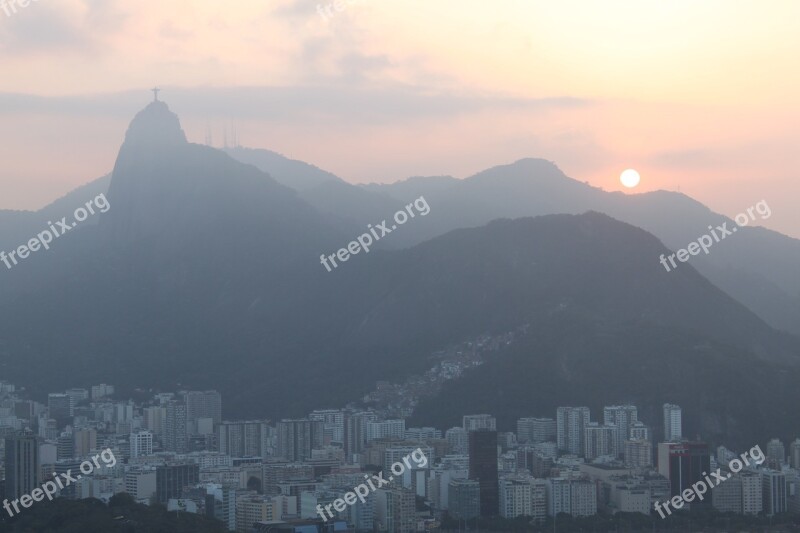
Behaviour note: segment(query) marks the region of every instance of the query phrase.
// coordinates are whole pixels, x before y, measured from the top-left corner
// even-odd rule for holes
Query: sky
[[[420,175],[469,176],[487,168],[531,156],[552,160],[571,177],[608,190],[623,190],[618,177],[625,168],[637,168],[643,180],[629,195],[661,189],[680,191],[731,217],[764,199],[774,214],[761,224],[800,239],[800,179],[800,104],[800,32],[796,32],[800,1],[627,0],[580,1],[490,0],[341,0],[338,11],[331,0],[274,0],[125,2],[118,0],[31,0],[26,7],[0,1],[0,209],[38,209],[76,187],[111,171],[128,122],[154,97],[148,90],[158,84],[162,98],[180,117],[190,141],[203,143],[209,131],[216,147],[236,129],[240,145],[270,149],[334,172],[351,183],[388,182]]]

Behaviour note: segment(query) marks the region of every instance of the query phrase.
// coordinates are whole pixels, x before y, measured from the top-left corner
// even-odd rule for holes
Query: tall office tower
[[[773,470],[762,470],[762,484],[763,510],[766,512],[767,516],[771,516],[782,513],[787,512],[787,483],[785,473]]]
[[[758,472],[746,471],[742,471],[737,476],[741,478],[742,488],[742,513],[756,515],[762,512],[763,508],[763,485],[761,476]]]
[[[574,455],[583,456],[584,450],[585,427],[590,423],[590,412],[588,407],[558,407],[556,420],[557,422],[557,445],[559,450],[562,450]]]
[[[591,422],[585,428],[584,447],[585,451],[584,456],[588,462],[602,456],[612,455],[616,456],[617,436],[619,429],[617,426],[609,425],[600,426],[597,422]]]
[[[486,430],[496,431],[496,419],[494,416],[486,414],[480,414],[476,415],[463,415],[463,427],[467,432],[483,429],[488,429]]]
[[[413,533],[417,531],[416,524],[416,517],[415,496],[412,491],[401,488],[379,488],[375,493],[375,506],[374,519],[376,530],[397,533]]]
[[[68,433],[62,433],[57,440],[57,459],[61,460],[64,459],[72,459],[76,457],[73,438],[72,434]]]
[[[776,438],[771,440],[767,443],[766,456],[766,467],[777,470],[781,470],[786,458],[786,454],[784,444],[778,439]]]
[[[184,488],[199,482],[199,465],[196,463],[169,463],[156,466],[156,493],[157,499],[160,503],[164,503],[168,502],[170,498],[177,498],[181,496]]]
[[[48,394],[48,404],[49,418],[56,420],[57,426],[61,428],[72,422],[72,406],[70,397],[65,394],[53,393]]]
[[[133,458],[153,455],[153,435],[150,431],[144,430],[130,434],[130,457]]]
[[[87,457],[93,450],[97,449],[97,431],[93,428],[86,428],[82,429],[73,430],[73,446],[75,457]]]
[[[479,482],[474,480],[454,478],[449,481],[448,486],[448,513],[450,517],[459,520],[470,520],[480,516],[480,489]]]
[[[371,412],[347,410],[344,415],[344,441],[343,445],[344,449],[346,462],[351,465],[354,461],[354,456],[363,452],[367,439],[367,423],[377,419],[377,415]]]
[[[324,443],[326,446],[332,442],[339,443],[343,443],[344,439],[344,413],[340,410],[327,409],[325,410],[316,410],[309,414],[309,420],[321,421],[323,423]]]
[[[789,446],[789,465],[793,468],[800,469],[800,439],[795,439]]]
[[[552,441],[556,440],[557,427],[555,419],[545,418],[522,418],[517,421],[517,435],[520,443],[536,443]]]
[[[392,419],[390,420],[368,421],[366,425],[367,435],[367,441],[386,438],[404,439],[406,428],[404,419]]]
[[[269,427],[267,421],[226,421],[217,426],[217,434],[218,446],[220,453],[239,458],[252,457],[266,458],[269,445],[268,439],[269,435]]]
[[[10,500],[19,499],[22,495],[29,494],[41,485],[41,469],[39,451],[39,438],[32,433],[25,431],[6,436],[5,441],[5,488],[4,497]]]
[[[664,403],[663,407],[664,429],[664,442],[679,442],[682,438],[682,415],[681,409],[678,405]]]
[[[624,451],[624,441],[629,439],[632,426],[638,422],[638,411],[635,405],[622,405],[620,406],[606,406],[604,409],[604,424],[607,426],[614,426],[617,428],[614,452],[616,456],[621,457]]]
[[[166,408],[162,406],[152,406],[144,408],[142,411],[143,417],[143,426],[154,434],[159,436],[164,434],[166,423]]]
[[[633,424],[630,428],[630,432],[627,439],[632,440],[645,440],[652,441],[652,437],[651,432],[648,426],[643,423],[639,421]]]
[[[638,468],[652,467],[653,463],[652,458],[652,443],[647,440],[626,440],[624,446],[624,464],[629,467]]]
[[[469,478],[478,481],[480,486],[480,500],[481,516],[487,517],[499,515],[499,488],[497,432],[493,430],[483,429],[469,432]]]
[[[468,454],[468,432],[461,427],[454,427],[449,429],[445,433],[445,438],[450,448],[452,454]]]
[[[86,389],[76,388],[65,390],[66,395],[70,398],[71,414],[74,415],[75,411],[75,407],[84,401],[89,399],[89,391]]]
[[[198,419],[205,418],[213,419],[213,424],[218,424],[222,421],[221,412],[221,394],[214,389],[209,391],[191,391],[185,392],[183,396],[186,407],[186,417],[192,434],[197,434],[198,430],[196,426]]]
[[[185,402],[178,400],[170,400],[166,406],[166,419],[164,435],[164,446],[166,451],[172,451],[178,453],[186,453],[188,449],[187,416],[187,408]]]
[[[704,479],[703,472],[710,473],[710,456],[708,444],[704,442],[666,442],[658,444],[658,472],[670,481],[671,496],[679,495],[693,484]],[[700,506],[709,504],[709,501],[696,502],[692,504],[692,506]]]
[[[278,448],[277,452],[279,456],[289,461],[303,461],[311,458],[313,449],[323,448],[323,422],[304,419],[284,419],[277,424],[278,438]]]
[[[560,513],[565,513],[569,514],[571,511],[571,497],[570,480],[563,478],[548,478],[546,487],[548,506],[548,516],[556,516]]]

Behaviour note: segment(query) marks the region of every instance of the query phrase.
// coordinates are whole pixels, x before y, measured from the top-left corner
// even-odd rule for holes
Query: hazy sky
[[[181,118],[190,140],[202,143],[210,126],[215,145],[222,145],[223,131],[235,122],[242,145],[271,149],[317,165],[353,182],[392,181],[414,175],[468,176],[485,168],[529,156],[553,160],[570,176],[610,190],[619,190],[619,173],[629,166],[641,171],[643,182],[635,191],[677,189],[730,216],[764,199],[774,211],[766,226],[800,238],[800,149],[800,31],[800,1],[609,0],[598,1],[472,0],[343,0],[344,10],[326,19],[316,12],[321,0],[273,0],[124,2],[115,0],[39,0],[0,18],[0,208],[35,209],[111,169],[128,122],[153,96],[146,90],[158,83],[162,97]]]

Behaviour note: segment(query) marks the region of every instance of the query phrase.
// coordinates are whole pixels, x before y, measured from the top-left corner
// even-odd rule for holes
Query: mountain
[[[27,386],[36,394],[102,382],[115,384],[122,395],[137,389],[217,388],[224,396],[225,417],[301,416],[313,409],[357,401],[380,380],[400,381],[431,368],[433,352],[486,333],[495,334],[526,326],[531,333],[461,380],[448,385],[434,401],[417,409],[419,419],[450,420],[470,386],[468,407],[518,405],[507,413],[546,413],[554,401],[585,398],[591,389],[595,403],[640,399],[644,410],[681,397],[703,422],[724,415],[725,420],[707,430],[715,436],[728,429],[736,439],[754,438],[756,430],[789,438],[800,416],[781,406],[796,405],[800,340],[777,331],[686,263],[668,274],[656,259],[669,250],[649,232],[597,212],[480,221],[500,208],[522,214],[530,202],[509,195],[524,186],[551,194],[538,200],[537,209],[555,208],[573,198],[587,202],[603,193],[565,180],[552,165],[530,161],[534,178],[509,167],[506,178],[491,173],[430,195],[430,215],[415,218],[385,241],[401,240],[415,227],[435,233],[457,220],[456,206],[483,204],[482,211],[462,214],[472,226],[451,230],[405,249],[360,252],[329,273],[320,263],[320,254],[331,254],[355,238],[350,221],[317,208],[266,173],[219,150],[187,142],[177,117],[161,102],[153,102],[133,119],[117,159],[108,192],[110,209],[93,225],[60,237],[51,250],[36,252],[0,278],[0,371],[5,378]],[[783,418],[769,414],[753,425],[746,420],[756,408],[774,408]],[[480,198],[494,179],[502,193],[496,198]],[[744,398],[752,399],[754,408],[734,411]],[[717,413],[722,401],[731,407]]]

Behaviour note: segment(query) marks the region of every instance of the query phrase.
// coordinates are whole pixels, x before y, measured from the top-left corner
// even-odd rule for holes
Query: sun
[[[620,178],[620,183],[627,188],[633,188],[637,186],[640,182],[640,175],[636,170],[632,169],[626,169],[621,173]]]

